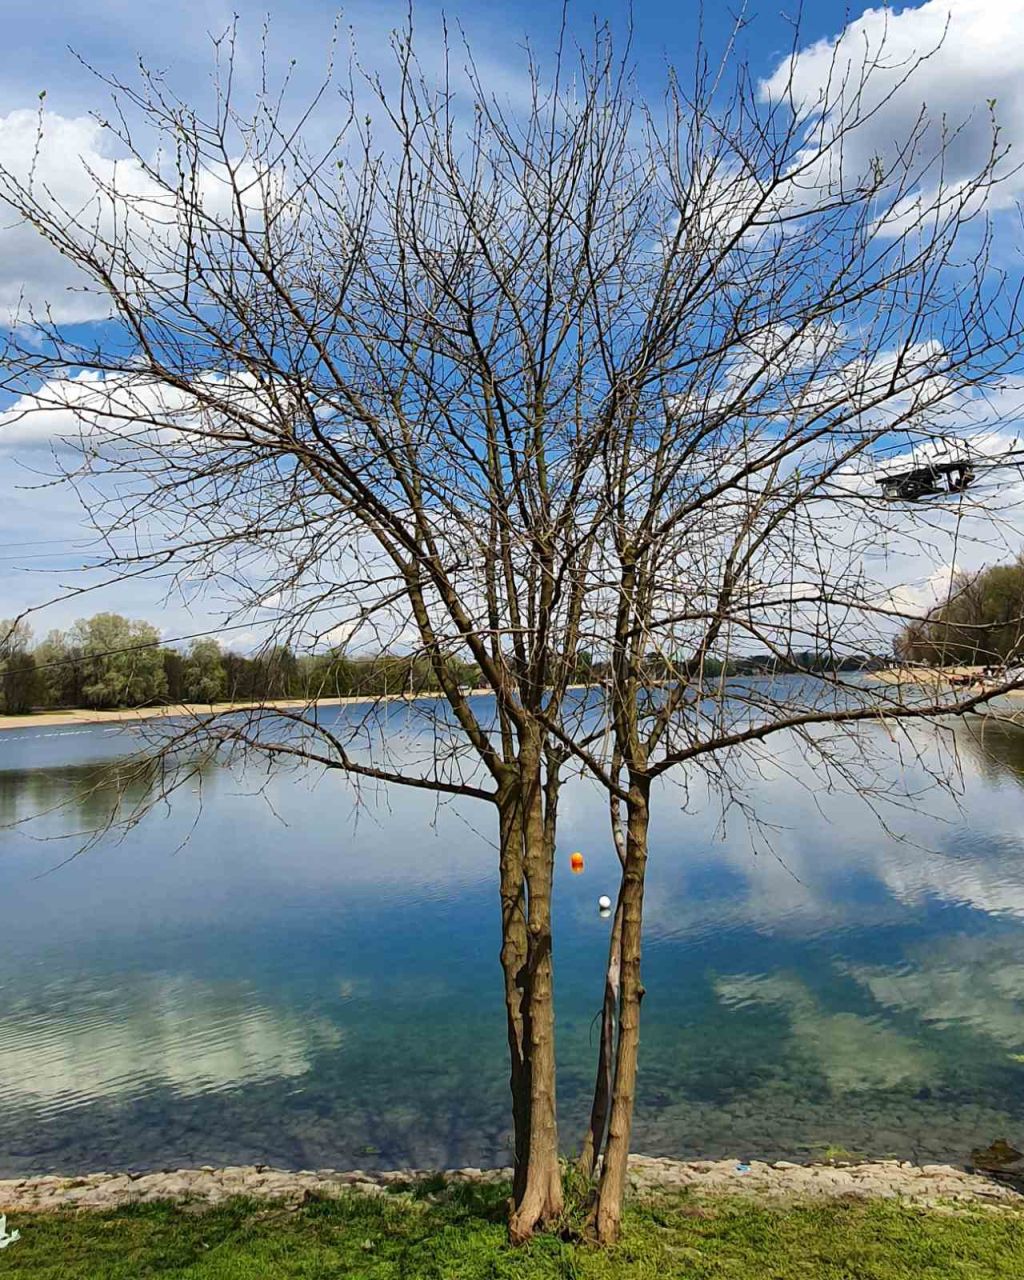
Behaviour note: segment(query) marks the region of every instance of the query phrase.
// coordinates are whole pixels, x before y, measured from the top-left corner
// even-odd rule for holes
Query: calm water
[[[198,796],[190,787],[120,840],[108,839],[66,863],[103,804],[129,738],[103,727],[47,734],[31,729],[0,735],[0,824],[39,813],[30,825],[0,830],[0,1174],[255,1161],[300,1167],[450,1166],[507,1163],[509,1135],[492,821],[485,806],[441,805],[415,792],[355,796],[342,778],[276,775],[258,797],[259,779],[212,767]],[[963,1159],[971,1147],[1024,1127],[1024,734],[985,731],[957,734],[964,784],[961,806],[933,792],[888,815],[889,833],[850,795],[830,795],[793,746],[780,745],[750,792],[773,829],[755,847],[741,816],[721,830],[696,786],[686,813],[677,789],[659,795],[649,879],[642,1072],[633,1147],[653,1154],[809,1156],[835,1144],[863,1154]],[[580,782],[564,795],[556,907],[562,1129],[568,1146],[581,1129],[593,1065],[592,1035],[608,928],[595,899],[615,886],[602,802]],[[924,786],[926,767],[900,763],[885,736],[877,736],[894,777]],[[584,876],[569,876],[566,855],[578,847],[588,859]]]

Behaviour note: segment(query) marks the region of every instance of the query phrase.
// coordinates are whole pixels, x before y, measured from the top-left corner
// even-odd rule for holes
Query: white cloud
[[[115,158],[103,128],[89,117],[67,118],[52,113],[21,109],[0,117],[0,167],[27,181],[30,175],[38,191],[46,190],[49,199],[76,213],[84,223],[95,222],[101,230],[112,225],[109,204],[97,193],[97,180],[135,197],[152,193],[151,185],[137,162]],[[0,204],[0,317],[31,307],[40,312],[48,307],[56,323],[75,323],[105,319],[111,312],[108,298],[87,290],[81,273],[38,234],[34,227]]]
[[[150,270],[166,280],[180,271],[184,242],[174,195],[174,164],[158,154],[146,159],[156,172],[169,168],[170,192],[151,176],[140,160],[127,153],[113,134],[91,117],[68,118],[54,112],[20,109],[0,118],[0,191],[6,190],[15,202],[27,191],[56,226],[67,227],[72,240],[94,250],[117,281],[119,256],[115,249],[129,243],[136,262],[152,255]],[[47,314],[58,324],[105,321],[114,313],[109,296],[0,198],[0,318],[26,325],[32,312],[39,318]],[[250,222],[259,221],[266,197],[271,204],[287,204],[278,174],[260,170],[243,157],[234,157],[234,176]],[[229,226],[237,218],[224,165],[205,163],[198,174],[197,195],[206,214]]]
[[[118,382],[87,372],[70,378],[53,380],[44,384],[34,393],[22,395],[0,414],[0,451],[18,450],[19,454],[39,447],[56,448],[79,441],[100,412],[116,412]]]
[[[900,146],[916,132],[923,107],[927,121],[919,137],[919,160],[939,150],[943,128],[948,134],[941,179],[949,188],[970,180],[985,164],[993,141],[989,102],[994,100],[1002,147],[1009,144],[1012,152],[1000,170],[1004,180],[988,198],[989,209],[1009,208],[1024,191],[1024,172],[1014,173],[1024,127],[1024,0],[931,0],[917,7],[868,9],[834,38],[819,40],[784,60],[760,86],[764,100],[784,100],[791,92],[798,111],[812,121],[825,111],[825,134],[857,97],[859,114],[871,117],[845,139],[829,177],[850,179],[868,174],[875,156],[892,163]],[[934,190],[939,173],[935,170],[923,178],[922,194],[926,200]]]
[[[249,425],[265,425],[271,432],[274,428],[264,402],[249,375],[224,376],[210,372],[196,377],[194,395],[150,378],[120,374],[104,375],[86,370],[72,377],[52,379],[40,385],[34,392],[21,395],[0,414],[0,452],[15,451],[22,455],[33,448],[80,448],[90,436],[108,446],[121,440],[148,446],[177,443],[185,447],[200,447],[202,440],[192,432],[202,421],[203,439],[216,439],[219,424],[231,422],[230,412],[245,411]]]
[[[162,242],[163,273],[180,244],[171,201],[138,161],[91,115],[40,109],[21,96],[19,106],[0,116],[0,169],[31,185],[43,204],[73,213],[86,240],[94,227],[101,238],[109,236],[116,223],[106,188],[138,205],[133,215],[119,199],[117,212],[118,238],[124,238],[126,214],[133,236]],[[284,132],[305,112],[333,57],[342,68],[337,83],[345,84],[350,37],[362,66],[379,77],[393,100],[398,90],[398,61],[389,45],[408,17],[403,3],[355,1],[338,30],[339,47],[332,52],[332,15],[289,13],[266,51],[273,83],[290,76],[295,82],[281,103]],[[0,201],[0,322],[16,311],[24,324],[30,308],[60,324],[102,321],[112,314],[106,293],[88,286],[83,274]],[[215,57],[211,36],[230,27],[231,10],[189,5],[187,15],[149,14],[137,33],[144,63],[151,67],[176,63],[178,71],[167,83],[200,113],[212,118]],[[451,49],[445,52],[446,26],[428,4],[418,14],[415,43],[419,67],[429,83],[451,87],[457,117],[472,125],[471,89],[460,29],[446,32]],[[475,42],[474,64],[484,91],[517,111],[529,106],[533,90],[520,52],[508,57],[508,45],[481,21]],[[260,46],[267,12],[260,6],[241,20],[234,43],[235,108],[243,120],[249,111],[262,118],[261,83],[266,71]],[[72,102],[102,109],[109,96],[68,54],[54,74],[47,105]],[[217,163],[208,163],[200,177],[200,194],[206,210],[232,221],[231,193]],[[325,103],[304,122],[303,139],[314,151],[335,137],[339,122],[338,98],[328,93]],[[358,97],[358,116],[375,119],[377,145],[389,146],[386,116],[358,73],[352,82]],[[134,144],[149,165],[161,166],[153,121],[129,109]],[[231,160],[241,187],[255,182],[248,199],[250,217],[263,207],[257,172],[242,153]],[[172,174],[178,137],[168,128],[162,139]],[[88,32],[73,47],[89,53],[96,8],[88,7]],[[134,81],[122,58],[99,69]],[[300,80],[289,63],[294,55],[304,73]],[[125,12],[116,16],[118,35],[123,37]],[[243,150],[244,127],[234,141]]]

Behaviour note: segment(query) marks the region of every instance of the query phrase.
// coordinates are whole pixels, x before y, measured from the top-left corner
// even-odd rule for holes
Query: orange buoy
[[[574,874],[580,874],[584,869],[584,859],[582,853],[577,851],[570,854],[570,868]]]

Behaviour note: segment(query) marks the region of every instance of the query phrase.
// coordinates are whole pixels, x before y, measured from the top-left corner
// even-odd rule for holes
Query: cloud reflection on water
[[[67,1150],[84,1164],[92,1160],[87,1101],[126,1117],[105,1151],[131,1142],[173,1158],[257,1156],[271,1133],[283,1160],[374,1163],[357,1153],[370,1137],[383,1162],[502,1161],[506,1114],[491,817],[484,807],[436,806],[428,795],[364,795],[360,807],[341,777],[272,776],[265,805],[239,776],[214,768],[203,781],[203,811],[191,840],[181,843],[194,817],[187,793],[116,843],[108,841],[51,876],[55,846],[33,842],[26,827],[0,834],[0,864],[13,901],[7,957],[0,962],[0,1090],[7,1088],[6,1134],[26,1132],[31,1164],[31,1114],[48,1116],[47,1165]],[[890,813],[887,833],[859,799],[827,791],[795,746],[779,742],[749,782],[749,798],[773,825],[757,854],[742,822],[718,828],[718,812],[695,782],[686,813],[674,788],[659,797],[649,872],[644,1050],[637,1134],[649,1150],[713,1153],[738,1140],[776,1156],[834,1139],[867,1150],[949,1156],[1024,1110],[1018,1026],[1024,1026],[1024,734],[977,724],[901,758],[881,733],[879,762],[913,799]],[[617,868],[597,791],[574,782],[562,803],[562,848],[586,851],[587,873],[574,878],[558,856],[556,965],[568,1136],[592,1068],[591,1035],[607,926],[595,913],[598,893],[613,892]],[[94,796],[120,766],[88,759],[87,739],[76,738],[77,766],[40,756],[36,767],[0,773],[7,813],[48,808],[83,768]],[[954,746],[963,772],[960,797],[927,788],[929,773],[949,759]],[[430,1082],[430,1105],[418,1110],[413,1079]],[[65,820],[51,814],[40,827],[58,835]],[[148,1097],[157,1113],[137,1115]]]
[[[78,980],[39,992],[32,1001],[15,999],[0,1013],[0,1100],[4,1106],[38,1106],[48,1111],[167,1086],[185,1097],[278,1077],[299,1077],[307,1071],[315,1052],[341,1044],[342,1030],[326,1020],[272,1007],[246,983],[206,983],[180,976],[154,975],[122,975],[115,984]]]

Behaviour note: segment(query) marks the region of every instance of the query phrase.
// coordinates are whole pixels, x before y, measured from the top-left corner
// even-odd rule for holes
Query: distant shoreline
[[[410,702],[439,699],[444,696],[439,690],[411,694],[361,695],[342,697],[309,699],[295,698],[247,702],[228,702],[209,704],[186,703],[116,710],[72,709],[34,713],[22,716],[0,715],[0,731],[21,729],[60,728],[104,724],[130,723],[160,718],[174,718],[207,717],[213,714],[272,708],[286,709],[357,705],[371,706],[377,703]],[[475,689],[467,692],[466,696],[488,695],[493,691],[486,689]]]
[[[935,684],[948,683],[951,677],[957,678],[972,677],[980,680],[980,668],[964,667],[927,667],[903,666],[890,668],[871,673],[869,677],[888,684],[912,683],[917,684]]]
[[[948,686],[954,688],[954,682],[966,691],[975,691],[978,686],[998,687],[1003,681],[998,677],[985,677],[981,667],[898,667],[872,673],[870,678],[886,684],[912,684],[934,687]],[[1024,689],[1008,690],[1006,696],[1018,696],[1024,693]]]
[[[294,698],[247,702],[223,702],[211,704],[186,703],[116,710],[69,709],[32,713],[22,716],[0,715],[0,732],[23,729],[52,729],[107,724],[127,724],[161,718],[207,717],[211,715],[259,709],[296,709],[341,706],[371,706],[378,703],[411,702],[442,699],[445,695],[439,691],[306,699]],[[868,678],[886,684],[949,685],[949,676],[976,675],[972,668],[892,668],[868,674]],[[466,691],[466,696],[490,696],[494,692],[486,687]],[[1007,696],[1024,696],[1024,689],[1011,691]],[[575,690],[591,687],[584,684],[573,684],[568,689]]]

